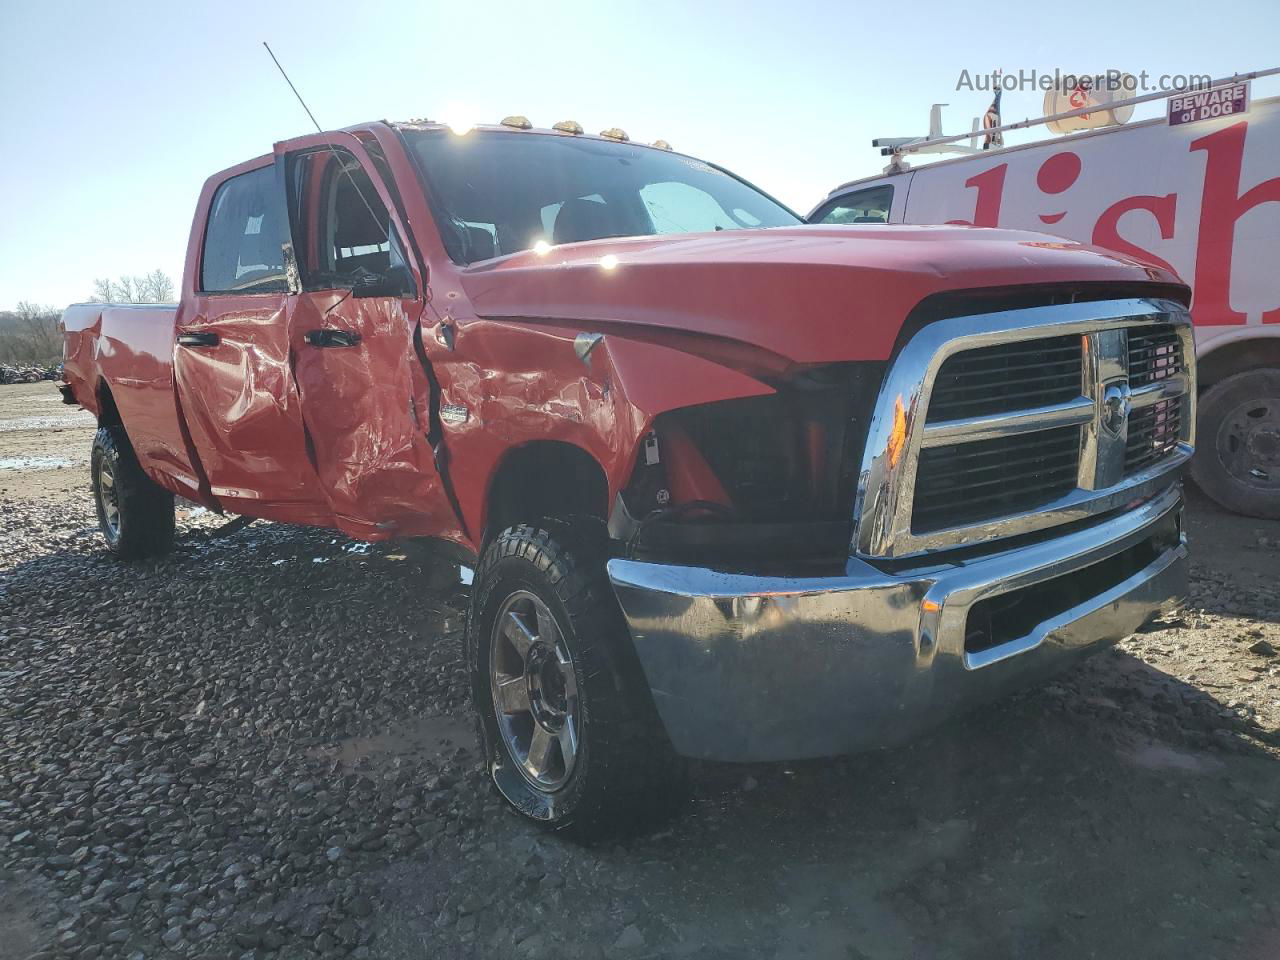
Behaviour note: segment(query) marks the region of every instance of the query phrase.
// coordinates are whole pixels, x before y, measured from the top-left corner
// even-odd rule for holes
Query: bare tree
[[[160,269],[156,269],[150,275],[153,293],[155,297],[155,302],[172,302],[175,298],[175,287],[171,278]]]
[[[134,286],[141,302],[162,303],[172,300],[174,291],[173,283],[167,275],[161,270],[157,269],[144,276],[134,278]]]
[[[135,286],[135,278],[130,276],[122,276],[113,284],[114,302],[125,303],[136,303],[141,301]]]
[[[145,275],[123,275],[114,281],[108,278],[98,278],[94,280],[92,297],[95,302],[116,303],[159,303],[172,301],[174,297],[174,283],[163,270],[157,269]]]

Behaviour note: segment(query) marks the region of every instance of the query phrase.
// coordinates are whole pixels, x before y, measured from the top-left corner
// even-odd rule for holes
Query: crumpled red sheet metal
[[[441,403],[457,410],[455,422],[444,424],[444,440],[450,455],[450,474],[468,531],[484,530],[487,492],[505,456],[529,443],[548,441],[567,443],[582,449],[604,468],[610,501],[629,480],[638,444],[658,414],[683,406],[771,393],[772,388],[748,376],[680,350],[606,334],[584,362],[573,349],[576,336],[592,330],[590,325],[567,327],[553,324],[474,320],[457,325],[453,350],[444,346],[436,335],[439,325],[426,331],[424,341],[441,390]]]
[[[188,321],[179,316],[179,334],[211,333],[218,339],[210,346],[176,346],[174,372],[183,416],[209,489],[217,504],[227,510],[291,522],[326,523],[330,515],[307,456],[301,406],[293,381],[283,299],[247,296],[210,298],[208,308]]]
[[[414,304],[385,298],[356,298],[345,291],[325,291],[292,297],[289,327],[294,372],[316,475],[337,524],[346,533],[367,539],[414,535],[459,536],[458,523],[443,491],[429,439],[429,384],[413,347]],[[318,346],[306,341],[308,332],[325,329],[339,330],[358,335],[358,342],[351,346]]]

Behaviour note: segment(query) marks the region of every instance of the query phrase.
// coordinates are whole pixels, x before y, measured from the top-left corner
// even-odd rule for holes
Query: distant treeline
[[[38,305],[24,301],[19,303],[15,311],[0,311],[0,364],[21,365],[41,365],[58,361],[62,352],[62,335],[59,310],[49,306]]]

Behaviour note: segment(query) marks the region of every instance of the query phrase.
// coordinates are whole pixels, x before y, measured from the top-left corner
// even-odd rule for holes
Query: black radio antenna
[[[265,40],[263,44],[274,63],[296,98],[316,128],[317,132],[325,133],[312,112],[305,102],[285,70],[272,50]]]
[[[343,171],[362,202],[370,217],[371,223],[378,224],[379,220],[359,184],[354,178],[347,166],[342,160],[334,146],[308,106],[267,42],[263,41],[264,46],[282,76],[317,130],[325,139],[326,145],[340,168]],[[390,222],[387,223],[388,239],[390,236]]]

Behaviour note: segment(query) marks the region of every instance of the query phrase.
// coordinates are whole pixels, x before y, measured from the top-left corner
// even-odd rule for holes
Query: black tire
[[[145,475],[122,427],[99,427],[94,440],[91,459],[92,488],[100,527],[109,551],[119,559],[129,561],[159,557],[171,552],[175,531],[174,499],[172,494],[157,485]]]
[[[500,796],[521,815],[582,842],[635,833],[672,814],[688,793],[687,765],[674,752],[659,719],[605,571],[607,536],[600,521],[585,518],[571,523],[552,521],[510,527],[498,535],[484,552],[476,572],[466,638],[472,692],[487,769]],[[500,722],[494,692],[503,676],[536,678],[535,653],[511,663],[516,672],[505,675],[506,666],[494,660],[518,652],[496,633],[499,614],[527,616],[539,600],[554,622],[549,641],[542,639],[543,625],[539,622],[537,642],[559,659],[542,658],[564,674],[562,705],[561,733],[546,776],[561,783],[536,783],[525,762],[533,756],[532,738],[540,723],[536,709],[529,712],[530,748],[522,760],[517,724],[524,717],[505,708]],[[550,685],[527,678],[524,699],[553,712]],[[564,717],[576,731],[571,762],[564,748]]]
[[[1248,516],[1267,519],[1280,519],[1280,370],[1258,369],[1236,374],[1219,382],[1202,394],[1199,401],[1197,432],[1197,451],[1191,462],[1191,475],[1202,491],[1225,509]]]

